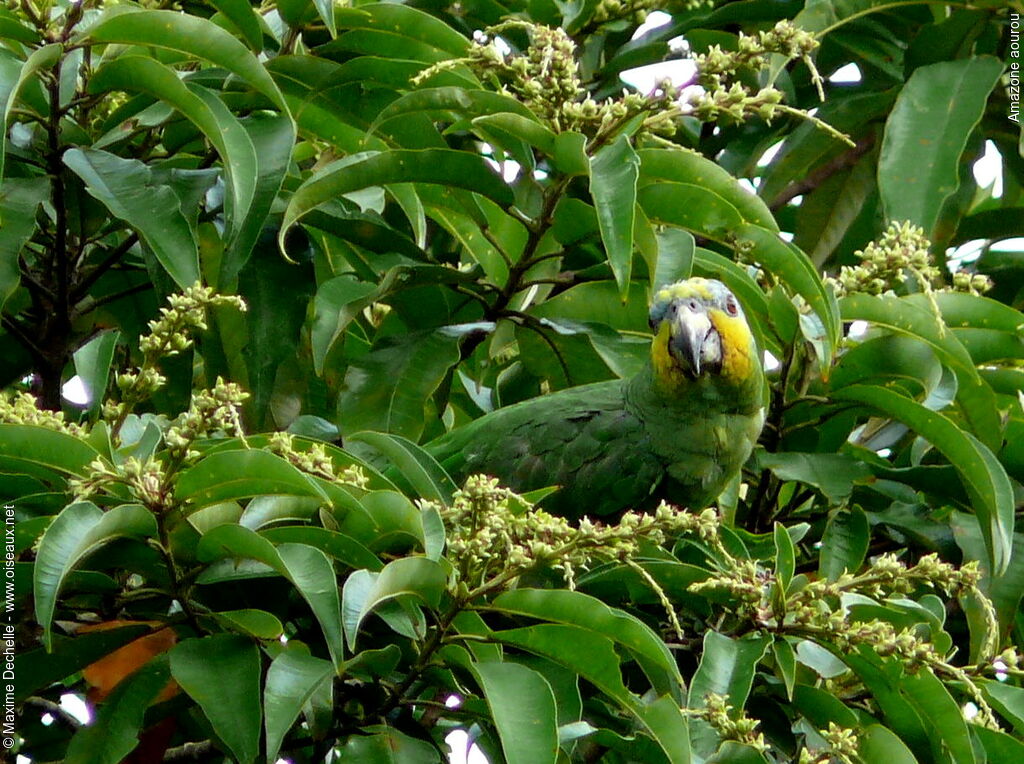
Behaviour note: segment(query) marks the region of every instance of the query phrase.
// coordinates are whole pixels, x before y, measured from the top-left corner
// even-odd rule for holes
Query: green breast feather
[[[652,303],[650,318],[655,335],[649,364],[634,378],[587,385],[543,396],[495,411],[431,443],[426,447],[459,484],[471,474],[485,473],[520,492],[556,485],[562,488],[544,500],[544,509],[567,517],[610,515],[629,508],[647,509],[662,499],[695,510],[713,502],[726,484],[742,467],[759,435],[764,419],[763,378],[759,358],[740,306],[721,282],[694,278],[659,290]]]

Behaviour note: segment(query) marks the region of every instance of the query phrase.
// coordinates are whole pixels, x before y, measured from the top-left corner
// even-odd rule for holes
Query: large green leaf
[[[371,38],[357,38],[361,41],[374,40],[383,44],[393,46],[399,51],[415,51],[417,44],[432,50],[437,60],[463,56],[470,43],[449,24],[422,10],[411,6],[386,3],[369,3],[356,8],[336,8],[335,15],[338,27],[376,32],[380,36]],[[357,44],[350,42],[349,49],[357,48]]]
[[[759,197],[746,190],[734,176],[720,166],[695,151],[672,149],[645,149],[637,152],[640,160],[640,185],[645,186],[654,183],[670,182],[696,185],[707,189],[728,202],[739,212],[744,220],[772,231],[778,232],[778,225],[767,206]]]
[[[8,473],[23,472],[29,473],[40,470],[48,474],[52,472],[84,475],[87,467],[99,454],[95,449],[81,439],[68,434],[34,425],[0,423],[0,463]]]
[[[349,576],[344,585],[342,596],[342,608],[345,633],[350,649],[354,650],[359,629],[364,619],[372,612],[387,602],[399,597],[415,597],[434,608],[438,606],[448,578],[440,563],[424,557],[408,557],[393,561],[378,573],[367,570],[358,571]]]
[[[76,373],[81,379],[89,396],[88,412],[94,413],[99,411],[105,395],[115,347],[120,336],[118,331],[114,330],[101,333],[79,348],[73,355]]]
[[[117,7],[103,19],[88,29],[86,37],[93,42],[146,46],[174,50],[206,60],[235,74],[267,98],[283,112],[287,114],[287,107],[277,86],[256,56],[228,32],[204,18],[168,10],[145,10],[125,13],[123,8]]]
[[[220,634],[198,639],[187,639],[169,652],[171,673],[181,687],[200,707],[216,733],[240,764],[249,764],[255,761],[258,754],[262,715],[260,697],[261,660],[258,648],[250,639],[228,634]]]
[[[947,331],[937,316],[929,310],[922,296],[899,297],[852,294],[841,299],[840,308],[844,320],[864,320],[925,342],[956,374],[958,382],[957,399],[973,434],[991,449],[999,448],[1001,426],[991,391],[981,379],[969,352],[951,331]]]
[[[39,207],[50,195],[50,184],[46,177],[27,179],[23,178],[6,179],[0,187],[0,308],[2,308],[21,282],[19,258],[25,244],[36,230],[36,214]]]
[[[539,124],[537,117],[520,102],[510,96],[485,90],[469,90],[457,87],[439,87],[415,90],[398,98],[380,112],[370,129],[371,134],[379,126],[391,120],[403,117],[409,114],[425,112],[435,119],[447,117],[452,118],[462,118],[501,114],[512,114]]]
[[[445,327],[434,331],[412,333],[390,337],[370,352],[348,366],[342,391],[338,401],[338,426],[344,436],[365,430],[375,430],[400,435],[416,442],[425,427],[425,407],[428,400],[454,365],[460,360],[459,339],[468,330],[458,327]]]
[[[92,94],[113,90],[147,93],[173,106],[198,127],[215,148],[222,159],[228,191],[226,206],[229,230],[235,236],[246,218],[253,200],[258,173],[256,153],[248,133],[220,98],[210,90],[195,84],[186,84],[173,69],[149,57],[130,55],[117,58],[105,64],[90,78],[89,89]],[[241,47],[237,40],[230,38],[233,42]],[[143,14],[126,14],[133,17]]]
[[[621,673],[621,662],[610,639],[589,629],[560,624],[540,624],[529,627],[493,632],[491,636],[501,644],[516,647],[549,659],[569,669],[588,681],[626,710],[633,713],[658,743],[673,764],[690,764],[687,726],[678,701],[666,695],[649,704],[644,703],[624,686]]]
[[[246,558],[259,561],[290,581],[309,605],[321,626],[327,646],[335,666],[340,667],[343,659],[341,614],[337,583],[333,566],[325,553],[317,548],[299,543],[283,543],[276,547],[268,539],[241,525],[225,524],[215,527],[202,536],[196,550],[197,557],[205,562],[226,558]]]
[[[525,666],[514,663],[483,662],[471,664],[471,668],[482,688],[501,741],[506,761],[510,764],[542,764],[557,761],[559,743],[556,722],[556,704],[550,685],[541,675]]]
[[[703,707],[706,694],[713,693],[726,696],[733,707],[738,708],[744,707],[753,682],[754,670],[770,644],[771,638],[759,635],[750,635],[735,639],[714,631],[709,631],[704,635],[703,650],[700,664],[691,682],[688,704],[692,707]]]
[[[514,203],[511,190],[480,156],[466,152],[446,149],[424,149],[420,150],[393,150],[369,155],[359,161],[342,165],[332,164],[312,176],[297,189],[289,202],[279,234],[279,243],[283,250],[285,237],[289,229],[302,217],[323,203],[353,191],[392,183],[421,182],[470,190],[489,198],[505,208]]]
[[[255,53],[259,53],[263,47],[263,33],[260,20],[250,3],[245,0],[210,0],[210,4],[217,8],[240,31],[246,42]]]
[[[176,484],[176,494],[180,500],[187,501],[197,508],[213,504],[267,494],[277,494],[318,497],[327,500],[325,494],[314,481],[284,459],[266,451],[253,449],[221,451],[211,454],[192,467],[181,473]]]
[[[979,520],[992,566],[1000,574],[1009,564],[1014,522],[1014,502],[1012,489],[1004,468],[986,446],[943,415],[931,411],[915,401],[886,388],[877,386],[855,385],[832,393],[836,400],[855,401],[874,407],[888,416],[901,421],[934,445],[956,468],[972,501],[973,509]]]
[[[334,675],[332,663],[304,653],[296,648],[279,653],[269,667],[264,688],[264,706],[266,733],[266,756],[268,761],[275,761],[285,736],[298,717],[304,704],[326,683],[330,682]]]
[[[64,153],[63,162],[84,181],[90,194],[103,203],[112,214],[136,229],[166,271],[183,290],[199,280],[198,248],[194,232],[180,208],[178,198],[171,187],[154,182],[150,167],[138,160],[124,159],[104,151],[74,148]]]
[[[917,68],[902,90],[887,121],[878,166],[879,189],[887,218],[896,221],[908,220],[924,228],[926,235],[932,236],[943,204],[959,187],[959,164],[969,136],[982,117],[988,97],[1003,71],[1003,63],[994,58],[985,56],[937,63]]]
[[[12,110],[17,102],[21,91],[28,83],[36,81],[38,73],[51,67],[56,63],[63,53],[62,45],[52,43],[35,49],[21,65],[14,59],[5,55],[0,57],[0,114],[2,118],[0,124],[0,184],[3,181],[7,134],[10,126],[10,117]]]
[[[362,432],[349,436],[348,442],[366,443],[386,456],[397,469],[418,496],[448,505],[457,486],[441,465],[426,451],[415,443],[401,436],[374,432]]]
[[[611,143],[598,151],[589,161],[590,190],[607,259],[619,287],[620,296],[624,299],[628,291],[631,274],[633,249],[633,233],[640,160],[630,144],[628,135],[621,134]]]
[[[630,614],[610,607],[596,598],[580,592],[560,589],[547,590],[522,588],[503,593],[493,601],[492,607],[497,610],[585,628],[608,637],[643,659],[670,678],[674,692],[681,692],[684,683],[673,657],[660,637],[644,623]]]
[[[139,505],[129,504],[117,506],[105,512],[90,502],[77,502],[64,508],[48,527],[39,543],[33,575],[33,589],[36,621],[43,627],[43,643],[50,650],[53,644],[52,619],[60,589],[67,575],[83,558],[103,545],[117,538],[145,538],[157,535],[156,520],[150,511]]]

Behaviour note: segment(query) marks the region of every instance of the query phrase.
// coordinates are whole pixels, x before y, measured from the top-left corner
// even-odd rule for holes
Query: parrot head
[[[657,378],[675,387],[705,378],[717,378],[723,382],[739,386],[748,383],[759,368],[754,340],[740,303],[721,281],[695,277],[660,288],[654,295],[648,319],[655,336],[652,346],[652,361]]]

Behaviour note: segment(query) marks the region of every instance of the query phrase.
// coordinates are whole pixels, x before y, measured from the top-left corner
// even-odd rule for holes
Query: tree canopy
[[[0,374],[0,484],[10,526],[5,574],[15,581],[17,752],[33,761],[446,762],[446,736],[464,729],[492,762],[975,763],[1024,760],[1024,540],[1014,529],[1024,489],[1024,253],[1007,241],[1024,233],[1024,152],[1018,120],[1020,3],[857,0],[479,0],[390,2],[17,0],[0,9]],[[634,374],[649,354],[648,300],[656,288],[693,275],[722,280],[742,303],[767,364],[767,425],[751,460],[710,510],[664,507],[602,523],[571,523],[535,508],[545,491],[520,496],[482,475],[458,486],[422,445],[493,410],[554,391]],[[90,696],[95,717],[85,726],[58,707],[65,692]],[[972,169],[983,154],[999,168],[999,185],[981,185]]]

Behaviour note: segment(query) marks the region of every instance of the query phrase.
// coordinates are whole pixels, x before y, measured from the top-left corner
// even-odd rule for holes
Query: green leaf
[[[998,448],[1001,429],[993,398],[984,392],[985,385],[980,379],[973,360],[968,352],[952,333],[944,328],[934,314],[927,307],[922,295],[900,298],[891,296],[879,297],[863,294],[853,294],[843,298],[840,306],[844,320],[865,320],[896,332],[914,337],[928,344],[957,375],[958,384],[957,399],[974,435],[991,448]]]
[[[154,183],[150,167],[137,160],[123,159],[107,152],[90,149],[72,148],[63,154],[63,162],[83,180],[89,193],[104,204],[112,214],[135,228],[167,272],[182,289],[189,287],[199,280],[198,248],[194,232],[180,209],[178,198],[170,186]]]
[[[253,609],[242,609],[238,610],[216,612],[212,615],[221,625],[230,630],[259,639],[267,640],[278,639],[284,632],[283,626],[278,618],[272,614],[263,610]]]
[[[303,653],[295,648],[279,653],[268,669],[264,690],[264,701],[266,736],[266,757],[268,761],[276,761],[283,740],[301,712],[303,706],[322,686],[333,678],[335,672],[331,663]]]
[[[669,696],[664,696],[649,704],[644,704],[623,685],[620,667],[621,663],[611,640],[596,632],[574,626],[558,624],[538,624],[530,627],[493,632],[491,636],[500,643],[516,647],[549,659],[569,669],[588,681],[626,710],[633,713],[658,743],[673,764],[689,764],[690,760],[686,721],[680,711],[679,701]]]
[[[248,133],[220,98],[211,91],[198,85],[184,83],[175,71],[153,59],[141,56],[126,55],[105,63],[90,79],[89,92],[94,94],[112,90],[147,93],[171,105],[198,127],[215,148],[222,159],[228,191],[226,208],[230,238],[236,236],[249,211],[253,198],[258,171],[256,153]],[[239,41],[228,37],[241,48]],[[144,14],[125,14],[130,17]]]
[[[918,764],[918,760],[897,735],[887,728],[878,724],[874,724],[865,728],[858,733],[859,752],[862,759],[867,762],[886,762],[886,764]]]
[[[259,650],[251,640],[236,635],[220,634],[198,639],[188,639],[177,645],[169,653],[171,673],[180,686],[200,707],[216,733],[240,764],[249,764],[255,761],[258,754],[262,714],[260,699],[261,660]]]
[[[76,373],[82,380],[89,397],[88,411],[92,414],[98,412],[105,396],[114,350],[120,335],[116,329],[99,334],[74,352],[73,356]]]
[[[931,742],[933,751],[938,758],[948,755],[955,764],[974,764],[975,760],[967,725],[962,710],[943,683],[928,669],[921,669],[915,673],[902,676],[900,687],[932,732]]]
[[[0,463],[6,471],[33,474],[41,470],[48,477],[53,471],[75,475],[84,475],[90,463],[99,456],[97,451],[81,439],[68,434],[33,425],[25,425],[0,423]]]
[[[218,503],[267,494],[278,494],[317,497],[326,500],[326,496],[314,481],[284,459],[266,451],[253,449],[220,451],[211,454],[180,474],[175,487],[176,495],[180,500],[189,502],[196,508]]]
[[[415,596],[432,608],[437,608],[446,585],[447,575],[440,563],[423,557],[407,557],[390,562],[379,574],[366,570],[358,571],[349,576],[344,585],[342,596],[342,606],[344,629],[349,647],[354,651],[358,631],[365,617],[384,603],[403,596]]]
[[[774,232],[778,231],[778,225],[768,207],[758,196],[747,191],[734,176],[714,162],[694,151],[673,149],[645,149],[637,152],[640,160],[640,186],[667,182],[688,184],[705,188],[729,203],[741,215],[743,220]]]
[[[774,524],[773,537],[775,548],[775,572],[780,596],[784,598],[795,571],[796,559],[793,541],[789,533],[783,525],[777,522]]]
[[[394,150],[369,155],[359,161],[339,167],[333,164],[314,174],[295,191],[285,212],[278,239],[280,248],[284,252],[284,243],[288,230],[305,215],[320,205],[341,195],[369,187],[404,182],[421,182],[470,190],[491,199],[504,208],[515,204],[511,190],[482,157],[466,152],[447,149],[424,149],[420,150]]]
[[[452,494],[458,488],[441,465],[425,450],[412,441],[397,435],[372,432],[361,432],[348,437],[346,441],[365,443],[386,456],[406,480],[414,493],[422,498],[438,501],[446,505],[450,505]]]
[[[521,588],[503,593],[496,598],[491,607],[497,610],[585,628],[611,639],[645,660],[672,679],[673,691],[680,691],[684,685],[675,660],[660,637],[644,623],[631,614],[610,607],[599,600],[582,592],[559,589],[546,590]]]
[[[388,337],[370,352],[349,365],[346,371],[343,388],[338,400],[338,423],[343,435],[369,430],[388,432],[416,441],[424,429],[427,402],[452,367],[460,360],[459,343],[464,331],[458,327],[445,327],[428,332],[418,332]]]
[[[230,237],[222,260],[217,285],[221,292],[234,292],[235,280],[246,263],[266,224],[271,207],[277,198],[291,161],[296,135],[294,122],[286,115],[272,115],[264,112],[249,117],[241,123],[251,143],[256,164],[252,200],[243,216],[241,211],[233,227],[234,235]],[[227,145],[235,154],[224,158],[234,193],[240,200],[232,202],[232,213],[247,189],[235,188],[237,179],[244,178],[249,158],[245,140],[232,126],[234,143]]]
[[[640,160],[630,144],[628,136],[622,133],[610,144],[600,149],[590,160],[590,189],[607,258],[619,288],[620,295],[624,300],[629,287],[632,265],[633,243],[633,231]]]
[[[93,42],[146,46],[173,50],[206,60],[235,74],[267,98],[286,115],[288,110],[283,97],[270,75],[253,53],[229,33],[207,19],[174,11],[150,10],[126,12],[121,8],[114,8],[115,14],[109,14],[87,30],[86,37]]]
[[[121,505],[104,512],[91,502],[77,502],[64,508],[48,527],[39,543],[34,570],[33,589],[36,621],[43,627],[43,643],[49,651],[53,646],[52,619],[60,589],[67,575],[84,557],[115,538],[145,538],[157,535],[157,523],[151,512],[142,506],[131,504]]]
[[[866,515],[858,506],[852,509],[841,509],[831,514],[822,539],[822,545],[819,566],[819,574],[830,581],[836,581],[844,572],[853,573],[859,570],[864,561],[870,542],[870,529]]]
[[[989,762],[1007,762],[1024,760],[1024,743],[1001,731],[994,730],[978,725],[972,725],[970,729],[973,736],[981,743]]]
[[[433,120],[475,117],[490,115],[515,115],[541,126],[536,116],[523,104],[510,96],[485,90],[472,90],[456,87],[439,87],[415,90],[396,99],[381,111],[367,132],[371,133],[390,120],[416,113],[427,113]]]
[[[263,33],[261,23],[251,4],[245,0],[210,0],[210,4],[219,10],[242,34],[246,42],[256,54],[263,50]]]
[[[833,399],[864,403],[905,424],[934,445],[957,470],[972,501],[972,506],[979,520],[993,569],[998,573],[1005,570],[1010,560],[1014,511],[1013,491],[1005,471],[994,455],[985,445],[940,414],[931,411],[914,401],[888,389],[876,386],[856,385],[833,392]]]
[[[276,545],[287,543],[297,543],[317,548],[345,565],[354,569],[380,570],[383,565],[375,554],[358,541],[342,533],[314,526],[287,526],[267,529],[261,532],[262,536]]]
[[[801,482],[819,488],[832,505],[840,505],[849,499],[855,485],[869,483],[872,479],[872,472],[863,462],[844,454],[780,452],[776,453],[758,452],[757,461],[759,468],[769,469],[781,480]]]
[[[35,82],[39,72],[52,67],[59,59],[63,53],[63,46],[52,42],[33,51],[19,68],[18,62],[6,56],[0,56],[0,112],[3,116],[0,137],[0,183],[3,182],[7,135],[11,123],[10,116],[22,90],[28,83]]]
[[[649,267],[651,278],[650,285],[652,294],[663,287],[690,277],[693,265],[695,252],[695,239],[689,232],[678,229],[668,228],[657,234],[657,260],[653,268]]]
[[[559,746],[555,700],[550,686],[541,675],[524,666],[514,663],[485,662],[471,664],[471,670],[482,688],[501,741],[506,761],[510,764],[530,764],[557,761]]]
[[[22,281],[18,258],[25,244],[36,230],[36,216],[39,206],[50,196],[50,184],[46,177],[25,179],[21,178],[1,179],[0,190],[0,308],[1,310]],[[0,152],[4,138],[0,135]]]
[[[159,656],[123,679],[101,705],[96,716],[89,725],[81,727],[72,739],[63,760],[67,764],[117,764],[138,746],[140,735],[144,727],[144,717],[148,708],[170,681],[170,673],[166,657]]]
[[[334,664],[340,668],[343,661],[341,614],[336,577],[331,562],[320,549],[296,543],[283,543],[276,547],[267,539],[240,525],[226,524],[215,527],[202,536],[196,550],[197,559],[206,562],[228,557],[245,558],[259,561],[290,581],[306,601],[319,622]]]
[[[378,291],[374,284],[358,280],[351,274],[342,274],[319,285],[313,304],[313,320],[310,332],[314,369],[318,375],[322,375],[325,360],[332,349],[344,336],[345,331],[352,320],[356,318],[365,306],[366,298]]]
[[[357,8],[337,8],[334,15],[340,28],[374,30],[391,38],[398,49],[408,49],[413,47],[410,43],[418,43],[436,50],[438,60],[464,56],[470,42],[448,24],[426,12],[410,6],[381,3],[370,3]]]
[[[755,669],[771,642],[770,636],[750,635],[735,639],[709,630],[704,636],[701,661],[691,682],[688,707],[699,708],[705,706],[705,696],[710,693],[726,696],[730,705],[736,708],[744,708],[752,684]]]
[[[924,228],[926,235],[932,237],[943,204],[959,187],[959,164],[970,134],[982,117],[988,97],[1003,71],[1003,63],[994,58],[984,56],[943,62],[916,68],[902,89],[887,120],[878,167],[878,182],[886,217],[894,221],[908,220]]]
[[[443,759],[434,744],[402,733],[395,729],[381,725],[373,725],[361,728],[361,734],[350,735],[343,746],[338,747],[338,761],[351,762],[358,764],[440,764],[448,759]]]

